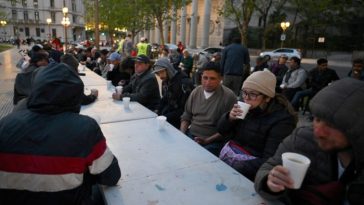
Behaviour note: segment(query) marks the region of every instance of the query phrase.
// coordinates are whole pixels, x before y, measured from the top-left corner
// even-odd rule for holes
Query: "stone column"
[[[172,14],[171,29],[171,42],[172,44],[176,44],[176,35],[177,27],[176,18],[177,14],[176,10],[175,5],[173,5],[172,10]]]
[[[169,31],[168,22],[166,19],[163,23],[163,29],[164,43],[168,43],[168,37]]]
[[[210,27],[211,9],[211,0],[205,0],[204,3],[204,12],[203,29],[202,46],[200,47],[204,48],[207,48],[209,44],[209,33]]]
[[[183,5],[181,9],[181,19],[180,36],[180,40],[182,43],[182,44],[186,45],[186,19],[187,13],[186,9],[185,0],[183,0],[182,3]]]
[[[198,0],[192,0],[192,6],[191,23],[190,40],[189,48],[196,48],[196,43],[197,27],[198,5]]]

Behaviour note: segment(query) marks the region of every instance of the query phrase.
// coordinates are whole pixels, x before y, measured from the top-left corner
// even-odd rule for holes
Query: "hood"
[[[38,71],[33,80],[32,84],[31,93],[27,103],[27,107],[32,111],[40,113],[55,114],[63,112],[80,112],[80,107],[81,97],[84,87],[83,83],[76,72],[65,64],[61,63],[59,64],[51,64],[47,67]]]
[[[168,58],[164,57],[157,60],[154,65],[152,71],[154,73],[164,69],[167,69],[167,71],[169,79],[172,79],[175,75],[177,72],[174,68],[172,64],[170,63]]]
[[[351,78],[344,78],[346,79],[339,80],[326,87],[316,94],[314,98],[310,102],[310,108],[313,115],[322,119],[341,131],[345,134],[352,146],[354,153],[357,165],[361,164],[362,168],[364,165],[364,136],[363,132],[364,122],[364,82]]]

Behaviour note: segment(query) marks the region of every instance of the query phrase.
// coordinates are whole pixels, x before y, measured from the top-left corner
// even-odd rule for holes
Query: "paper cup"
[[[115,88],[116,92],[116,93],[121,94],[123,89],[123,86],[116,86],[116,90]]]
[[[165,126],[167,118],[164,116],[157,116],[156,119],[157,119],[158,127],[159,130],[163,130]]]
[[[283,167],[287,168],[289,171],[290,175],[294,182],[294,186],[293,187],[294,189],[298,189],[300,188],[308,168],[311,162],[308,158],[300,154],[289,152],[287,152],[282,154]]]
[[[249,111],[249,108],[252,106],[249,104],[245,103],[241,101],[238,101],[238,104],[243,111],[242,115],[238,116],[236,116],[237,118],[244,119],[246,115]]]
[[[112,82],[113,81],[109,80],[107,82],[107,89],[110,90],[113,88]]]
[[[130,97],[124,97],[122,98],[123,100],[124,108],[127,109],[129,109],[130,99]]]

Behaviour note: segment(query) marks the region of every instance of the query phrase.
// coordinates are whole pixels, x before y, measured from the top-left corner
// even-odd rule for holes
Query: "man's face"
[[[326,70],[328,67],[328,63],[323,63],[319,65],[318,66],[319,70]]]
[[[291,69],[295,69],[298,68],[298,64],[293,60],[291,59],[289,62],[290,67]]]
[[[150,65],[143,62],[136,61],[135,64],[135,72],[136,74],[140,74],[146,71],[147,69],[148,71],[149,66]]]
[[[206,92],[212,92],[216,90],[220,85],[221,78],[220,74],[212,70],[205,70],[204,72],[203,70],[201,85],[202,83],[202,86]]]
[[[166,69],[162,69],[164,70],[161,70],[157,72],[156,73],[157,76],[163,81],[167,80],[167,78],[168,78]]]
[[[329,151],[342,150],[350,146],[346,136],[342,132],[335,128],[331,126],[326,122],[319,119],[319,118],[315,117],[313,122],[314,134],[316,141],[317,141],[320,148],[325,151]]]
[[[353,66],[353,70],[355,71],[359,71],[360,72],[363,68],[363,64],[359,63],[354,63]]]

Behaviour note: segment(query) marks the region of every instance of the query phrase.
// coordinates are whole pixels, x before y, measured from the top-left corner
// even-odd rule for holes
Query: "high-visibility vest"
[[[138,43],[137,47],[138,51],[138,54],[136,55],[140,55],[144,54],[142,55],[147,55],[148,44],[146,43],[144,43],[140,42],[141,43]]]
[[[123,46],[125,39],[121,39],[118,45],[117,52],[121,53],[123,50]]]

